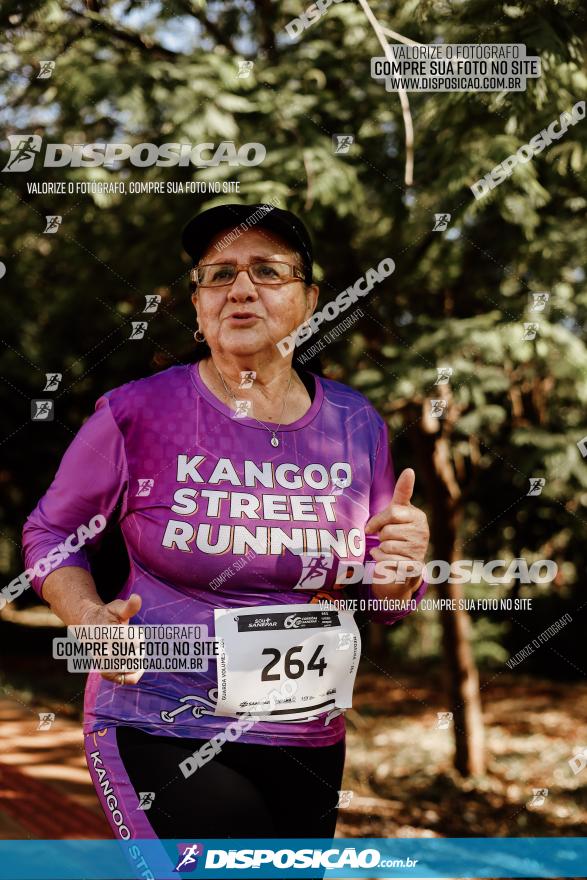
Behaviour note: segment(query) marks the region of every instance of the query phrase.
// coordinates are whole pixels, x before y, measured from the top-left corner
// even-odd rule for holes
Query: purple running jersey
[[[64,455],[53,482],[28,519],[24,529],[25,564],[28,568],[98,513],[112,524],[119,522],[130,560],[130,574],[118,598],[127,598],[133,591],[142,597],[142,607],[131,624],[201,624],[214,636],[214,610],[250,606],[310,603],[347,598],[370,598],[370,586],[364,582],[341,590],[335,583],[338,561],[363,563],[379,540],[363,534],[366,521],[391,501],[394,481],[386,424],[362,394],[340,383],[315,376],[315,396],[304,417],[279,429],[279,446],[272,447],[270,430],[250,417],[239,418],[202,383],[198,364],[173,367],[147,378],[131,382],[104,394]],[[151,733],[207,739],[224,730],[229,720],[213,714],[216,694],[216,660],[210,657],[208,672],[145,672],[137,685],[118,685],[91,671],[87,679],[84,708],[84,734],[125,723]],[[239,738],[244,742],[284,745],[329,745],[344,737],[343,710],[337,708],[301,722],[258,722]],[[408,611],[371,613],[371,618],[391,625]],[[84,548],[60,563],[90,568]],[[320,554],[329,554],[334,564],[317,572],[313,563]],[[32,585],[41,597],[44,577],[36,577]],[[418,602],[427,588],[424,582],[413,597]]]

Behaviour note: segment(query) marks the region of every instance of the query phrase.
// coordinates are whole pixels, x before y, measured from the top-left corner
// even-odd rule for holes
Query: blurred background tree
[[[556,617],[559,603],[580,603],[579,579],[583,558],[587,469],[576,444],[587,432],[586,284],[579,256],[585,253],[585,123],[580,123],[477,203],[468,187],[579,100],[587,82],[581,57],[586,18],[579,0],[450,3],[443,0],[370,5],[381,23],[418,42],[522,43],[542,61],[542,76],[520,93],[411,94],[415,138],[414,185],[404,187],[404,133],[399,100],[370,76],[370,58],[382,50],[361,6],[349,1],[335,4],[294,42],[284,27],[305,8],[298,0],[242,2],[53,2],[6,0],[0,13],[3,34],[0,120],[6,134],[38,134],[52,142],[263,142],[267,159],[258,167],[42,169],[2,176],[1,314],[4,423],[1,569],[7,581],[20,571],[20,528],[50,481],[63,451],[102,391],[147,373],[163,354],[171,364],[192,358],[194,322],[187,291],[187,259],[179,243],[179,228],[200,208],[229,200],[255,202],[273,199],[304,216],[313,234],[323,303],[388,255],[396,261],[396,272],[360,304],[366,316],[323,357],[327,375],[356,386],[370,397],[391,425],[395,468],[416,467],[418,502],[430,513],[433,559],[555,559],[560,569],[554,585],[480,586],[477,594],[535,598],[533,615],[488,614],[442,614],[441,621],[456,739],[455,764],[463,774],[482,773],[484,763],[477,661],[495,668]],[[240,196],[33,196],[27,183],[63,180],[241,181]],[[393,658],[436,657],[441,638],[437,615],[418,613],[384,636]],[[30,423],[30,399],[40,396],[49,371],[63,372],[53,424]],[[534,341],[522,339],[532,291],[551,293]],[[146,294],[163,297],[142,341],[129,341],[130,321],[142,319]],[[577,643],[558,664],[558,675],[572,677],[585,661],[584,646]],[[334,153],[333,134],[352,134],[355,142],[348,153]],[[58,234],[42,235],[48,214],[64,216]],[[433,231],[435,212],[452,215],[446,232]],[[437,595],[459,599],[463,586],[444,583]],[[42,61],[56,61],[51,79],[37,79]],[[450,385],[435,385],[440,366],[453,369]],[[431,415],[431,399],[447,400],[443,418]],[[546,480],[540,496],[527,495],[533,477]],[[250,76],[239,77],[239,61],[254,61]]]

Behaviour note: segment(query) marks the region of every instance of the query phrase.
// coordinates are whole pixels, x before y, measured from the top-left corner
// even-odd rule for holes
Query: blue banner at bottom
[[[0,880],[161,880],[216,878],[301,878],[543,878],[587,878],[587,837],[561,838],[459,838],[262,839],[143,840],[73,841],[27,840],[0,841]]]

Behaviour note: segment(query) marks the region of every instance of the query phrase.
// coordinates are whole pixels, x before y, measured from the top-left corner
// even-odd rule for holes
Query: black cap
[[[207,248],[210,241],[222,230],[240,228],[241,232],[258,227],[270,230],[289,242],[295,250],[301,253],[306,283],[312,283],[313,248],[308,231],[302,221],[292,212],[277,208],[270,204],[262,204],[248,205],[233,203],[218,206],[205,210],[191,219],[184,228],[182,234],[182,243],[185,250],[196,263]]]

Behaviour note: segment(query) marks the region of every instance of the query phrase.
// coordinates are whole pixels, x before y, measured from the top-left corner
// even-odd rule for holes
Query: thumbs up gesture
[[[415,483],[415,471],[409,467],[398,476],[391,501],[385,509],[371,517],[365,527],[365,535],[376,535],[380,540],[379,546],[371,549],[371,556],[376,562],[385,561],[395,561],[399,569],[396,582],[386,584],[373,580],[372,591],[378,599],[389,598],[409,597],[422,582],[421,571],[429,541],[429,531],[426,513],[410,503]],[[407,569],[408,577],[402,574],[402,562]],[[387,574],[387,580],[395,578],[392,571]]]

